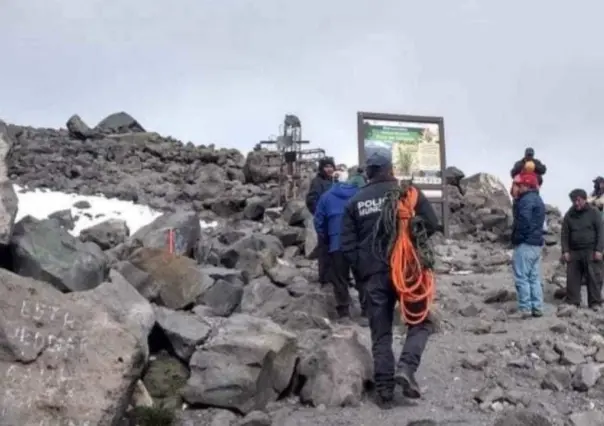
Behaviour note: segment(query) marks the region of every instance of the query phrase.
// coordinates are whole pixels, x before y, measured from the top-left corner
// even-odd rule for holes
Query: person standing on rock
[[[574,189],[569,195],[573,205],[564,216],[562,224],[561,242],[563,257],[567,267],[566,302],[579,308],[581,301],[581,286],[584,281],[587,287],[588,307],[598,311],[602,304],[602,260],[604,249],[604,225],[599,211],[587,203],[587,193],[582,189]]]
[[[546,166],[539,160],[534,157],[535,153],[533,148],[526,148],[524,157],[515,163],[510,172],[512,179],[516,178],[521,172],[531,172],[537,174],[539,188],[543,185],[543,176],[547,170]],[[511,194],[513,199],[516,199],[518,195],[518,186],[515,180],[512,184]]]
[[[393,174],[391,159],[375,152],[368,159],[366,165],[366,175],[369,181],[349,202],[345,211],[342,224],[341,249],[351,265],[357,266],[365,293],[367,311],[372,341],[372,352],[374,364],[374,376],[377,404],[384,409],[393,408],[395,384],[401,384],[405,397],[412,398],[421,398],[421,393],[414,374],[419,366],[429,335],[434,330],[429,316],[417,323],[409,323],[404,346],[395,370],[395,360],[392,346],[393,342],[393,322],[395,307],[399,297],[393,282],[388,246],[397,230],[383,231],[378,225],[383,222],[382,212],[389,194],[399,190],[401,186]],[[413,213],[423,221],[427,236],[431,235],[439,229],[437,216],[430,202],[419,189],[412,189],[417,196]],[[426,303],[418,303],[416,309],[428,308]]]
[[[306,197],[306,205],[311,214],[315,214],[317,204],[321,196],[330,189],[333,184],[335,165],[334,159],[330,157],[325,157],[319,160],[318,168],[318,172],[311,182],[309,190]],[[317,246],[318,260],[318,272],[320,284],[324,285],[328,283],[327,270],[328,254],[327,241],[322,241],[319,237]]]
[[[543,225],[545,221],[545,205],[538,191],[539,184],[535,173],[523,172],[515,178],[518,188],[518,195],[513,207],[513,214],[512,243],[514,247],[513,258],[513,270],[517,294],[518,308],[521,316],[525,318],[532,316],[540,318],[543,314],[543,294],[540,271],[541,265],[541,253],[544,242],[543,231]]]
[[[525,149],[525,153],[523,158],[516,162],[511,170],[511,177],[513,178],[517,175],[524,171],[534,172],[537,175],[539,187],[543,185],[543,175],[546,174],[547,169],[546,165],[539,160],[535,158],[535,153],[534,149],[529,147]],[[532,161],[533,164],[533,170],[525,170],[525,166]]]
[[[604,218],[604,177],[598,176],[593,181],[594,185],[594,189],[591,195],[588,199],[588,203],[596,208],[601,212],[603,220]]]
[[[314,225],[319,239],[328,242],[329,264],[328,279],[333,286],[336,303],[337,313],[340,319],[350,319],[350,297],[349,288],[351,267],[341,250],[340,242],[342,227],[342,218],[348,201],[358,192],[359,188],[353,179],[349,179],[347,182],[334,184],[329,190],[320,197],[314,217]],[[364,311],[364,300],[361,289],[358,288],[361,307]]]

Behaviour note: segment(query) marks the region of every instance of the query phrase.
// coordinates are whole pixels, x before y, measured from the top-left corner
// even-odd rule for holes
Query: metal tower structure
[[[267,149],[266,158],[267,166],[279,166],[279,203],[289,200],[298,196],[300,186],[301,176],[304,166],[308,166],[316,164],[318,160],[325,156],[325,151],[319,148],[313,149],[303,149],[303,146],[308,145],[310,141],[302,139],[302,127],[300,119],[296,115],[287,114],[279,128],[279,134],[274,138],[261,141],[256,145],[256,149]]]

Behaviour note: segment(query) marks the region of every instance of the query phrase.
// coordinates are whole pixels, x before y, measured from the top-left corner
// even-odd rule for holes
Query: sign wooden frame
[[[440,161],[440,183],[424,183],[416,182],[414,185],[426,193],[431,202],[440,205],[442,214],[441,217],[445,236],[448,237],[449,233],[448,225],[449,213],[448,199],[446,188],[446,178],[445,174],[446,166],[446,147],[444,121],[443,117],[406,115],[400,114],[390,114],[366,112],[357,112],[358,151],[359,165],[363,165],[366,161],[365,154],[365,124],[367,120],[371,120],[401,123],[415,123],[436,125],[438,128],[438,138]]]

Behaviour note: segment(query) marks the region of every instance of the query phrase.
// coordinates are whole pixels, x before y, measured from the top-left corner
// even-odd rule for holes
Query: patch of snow
[[[121,219],[127,222],[131,235],[163,214],[146,206],[127,201],[101,196],[86,196],[75,194],[69,194],[43,189],[32,190],[13,185],[19,201],[17,221],[28,215],[38,219],[46,219],[51,214],[58,211],[70,209],[74,218],[79,217],[75,224],[75,228],[69,232],[76,237],[84,229],[109,219]],[[86,200],[92,207],[83,209],[74,207],[74,203]],[[217,222],[199,221],[202,228],[217,227]]]

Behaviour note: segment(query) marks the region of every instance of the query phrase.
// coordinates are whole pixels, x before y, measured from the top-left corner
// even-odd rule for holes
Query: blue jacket
[[[512,244],[515,245],[525,244],[533,246],[542,246],[544,242],[543,232],[545,219],[545,205],[538,191],[529,191],[520,195],[515,202],[513,208],[513,217]]]
[[[333,252],[340,249],[340,239],[343,215],[348,201],[357,193],[359,189],[356,185],[345,183],[337,183],[320,197],[316,209],[314,216],[314,225],[319,239],[325,241],[329,244],[329,252]]]

